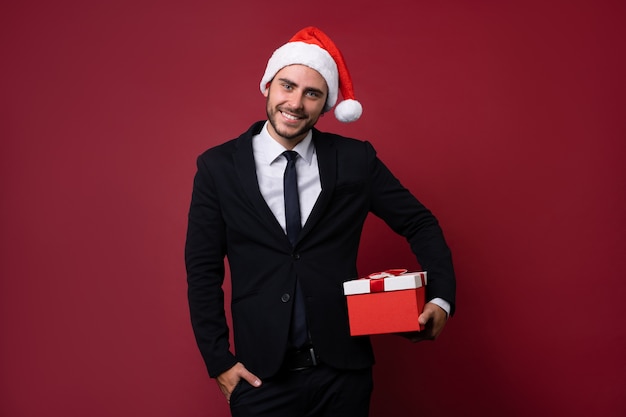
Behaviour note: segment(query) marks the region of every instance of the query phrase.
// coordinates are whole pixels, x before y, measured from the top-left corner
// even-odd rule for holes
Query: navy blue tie
[[[286,232],[290,241],[294,246],[301,229],[301,220],[299,198],[297,181],[296,160],[298,153],[294,151],[285,151],[283,154],[287,160],[287,166],[284,173],[284,194],[285,206],[286,228]]]
[[[296,167],[297,152],[293,151],[285,151],[283,154],[287,160],[287,166],[284,173],[284,190],[286,229],[287,237],[294,246],[301,230],[301,220]],[[292,344],[298,348],[303,347],[308,338],[308,333],[306,321],[306,315],[303,296],[299,282],[296,280],[296,291],[294,299],[290,339]]]

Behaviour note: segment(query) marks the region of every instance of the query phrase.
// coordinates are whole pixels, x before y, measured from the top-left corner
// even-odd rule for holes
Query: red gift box
[[[425,303],[425,286],[427,282],[427,275],[426,271],[414,272],[409,272],[405,269],[393,269],[382,272],[375,273],[363,278],[344,282],[344,293],[347,297],[350,330],[351,336],[420,331],[425,328],[418,323],[418,317],[422,313]]]

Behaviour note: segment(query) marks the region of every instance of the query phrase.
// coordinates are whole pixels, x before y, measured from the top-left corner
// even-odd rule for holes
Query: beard
[[[295,140],[303,138],[309,130],[311,130],[318,120],[319,116],[313,119],[309,118],[307,114],[301,111],[295,111],[284,108],[284,109],[280,106],[273,107],[270,101],[269,93],[266,102],[266,112],[268,120],[276,133],[286,140]],[[305,122],[299,128],[295,128],[282,125],[278,119],[282,117],[281,110],[284,110],[289,113],[303,118],[299,120]]]

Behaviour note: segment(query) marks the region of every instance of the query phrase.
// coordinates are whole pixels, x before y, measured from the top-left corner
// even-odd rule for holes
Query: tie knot
[[[295,151],[288,150],[288,151],[283,152],[283,154],[289,163],[290,162],[295,161],[298,155],[299,154]]]

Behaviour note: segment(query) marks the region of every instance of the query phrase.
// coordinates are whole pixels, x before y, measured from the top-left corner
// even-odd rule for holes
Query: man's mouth
[[[295,121],[300,119],[303,116],[292,115],[294,114],[283,112],[285,111],[281,111],[281,113],[283,116],[285,118],[289,120]]]

